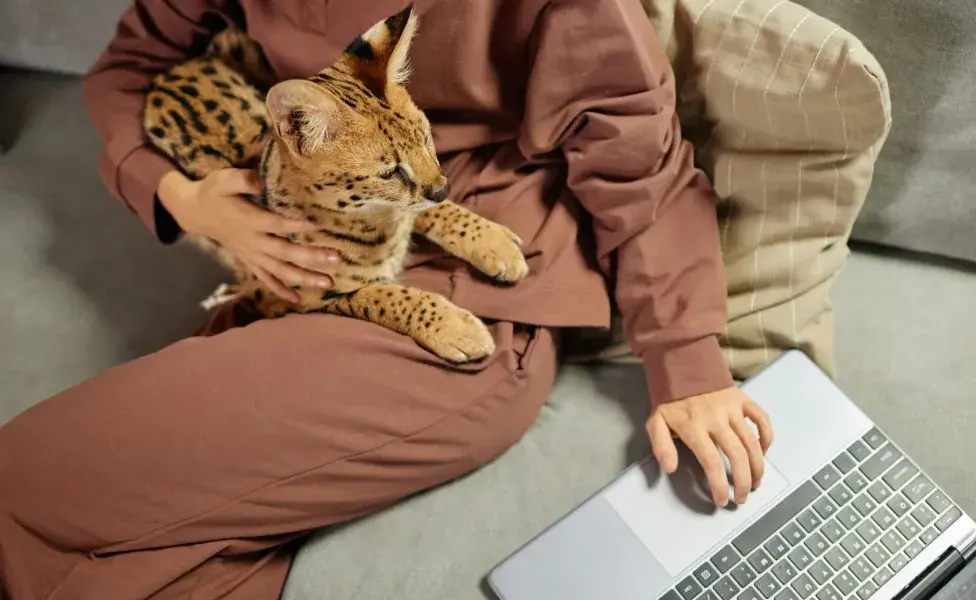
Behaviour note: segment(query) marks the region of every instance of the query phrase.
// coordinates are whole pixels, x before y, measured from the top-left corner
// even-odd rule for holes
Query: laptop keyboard
[[[849,598],[867,599],[962,515],[961,511],[875,428],[815,474],[663,596],[662,600],[841,600]]]

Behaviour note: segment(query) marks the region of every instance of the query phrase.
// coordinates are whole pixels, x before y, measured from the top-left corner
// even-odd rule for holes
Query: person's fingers
[[[267,271],[282,282],[294,286],[314,287],[323,290],[328,290],[332,288],[334,284],[332,278],[326,275],[306,270],[291,264],[274,258],[269,256],[264,266]]]
[[[678,466],[678,455],[676,446],[672,437],[670,429],[663,415],[659,412],[654,412],[646,424],[647,431],[651,441],[653,454],[661,467],[668,474],[674,473]]]
[[[759,486],[764,475],[764,453],[759,442],[759,439],[743,418],[733,415],[730,420],[730,425],[747,451],[752,475],[752,490],[756,490]]]
[[[231,195],[260,194],[263,190],[263,186],[256,171],[252,169],[245,169],[227,168],[214,172],[215,182],[219,192],[225,195]]]
[[[752,488],[752,472],[748,453],[742,442],[730,426],[719,429],[712,433],[712,438],[729,460],[732,476],[734,491],[734,498],[737,505],[745,503]]]
[[[714,503],[721,508],[728,504],[729,486],[724,463],[712,439],[706,429],[690,420],[686,425],[682,426],[677,433],[682,440],[695,456],[702,468],[708,480]]]
[[[274,236],[266,236],[266,252],[281,260],[315,272],[327,272],[332,267],[341,263],[342,259],[338,251],[333,249],[316,247],[292,243]]]
[[[265,269],[255,264],[249,264],[248,266],[257,279],[263,283],[270,291],[286,301],[293,302],[298,302],[300,299],[297,293],[289,288]]]
[[[773,428],[769,416],[760,406],[750,399],[747,399],[743,404],[743,412],[752,422],[756,424],[759,434],[760,443],[764,454],[767,452],[773,441]]]
[[[256,205],[242,196],[236,196],[238,201],[235,206],[235,212],[238,219],[249,229],[256,232],[284,235],[295,233],[309,232],[318,230],[319,226],[303,220],[290,219]]]

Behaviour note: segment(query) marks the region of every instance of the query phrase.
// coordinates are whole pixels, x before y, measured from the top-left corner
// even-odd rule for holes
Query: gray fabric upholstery
[[[78,74],[87,70],[112,36],[118,19],[126,8],[132,4],[132,0],[99,0],[91,2],[73,2],[62,0],[0,0],[0,63],[28,68]]]
[[[884,67],[889,80],[894,125],[877,164],[875,183],[853,233],[856,239],[976,261],[976,169],[976,93],[976,4],[969,0],[797,0],[802,4],[855,33]]]
[[[0,159],[0,382],[0,423],[63,388],[128,359],[142,355],[193,331],[203,316],[195,304],[221,280],[221,271],[195,251],[161,247],[101,186],[94,171],[98,142],[81,109],[78,80],[47,75],[0,75],[0,112],[17,115],[18,132],[0,129],[0,139],[18,138],[8,155]],[[411,499],[383,513],[319,533],[300,553],[286,589],[286,600],[482,599],[487,595],[480,582],[490,567],[603,485],[630,462],[648,452],[641,426],[646,410],[645,386],[639,369],[631,366],[597,368],[564,367],[548,405],[526,438],[496,462],[469,477]],[[976,272],[855,253],[834,291],[838,323],[838,353],[841,385],[971,511],[976,511],[976,478],[971,476],[970,459],[976,452],[976,407],[971,403],[976,376],[971,369],[976,321],[970,299],[976,296]]]

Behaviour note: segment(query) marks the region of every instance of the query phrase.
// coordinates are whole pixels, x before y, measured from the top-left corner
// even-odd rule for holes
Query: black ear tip
[[[400,36],[406,27],[413,9],[413,3],[407,5],[407,7],[398,13],[386,19],[385,23],[391,34],[395,36]]]

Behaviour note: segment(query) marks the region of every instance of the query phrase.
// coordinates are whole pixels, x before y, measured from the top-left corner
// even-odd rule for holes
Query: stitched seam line
[[[119,542],[93,552],[97,553],[112,552],[111,548],[117,546],[124,546],[169,531],[189,522],[199,519],[204,516],[215,513],[230,505],[261,491],[301,477],[308,474],[348,460],[364,456],[383,449],[393,444],[410,440],[424,433],[488,398],[506,380],[515,379],[515,373],[507,372],[481,395],[441,418],[410,434],[402,437],[395,437],[390,440],[379,445],[362,451],[349,454],[284,477],[238,495],[214,507],[162,527],[150,531],[124,542]]]

